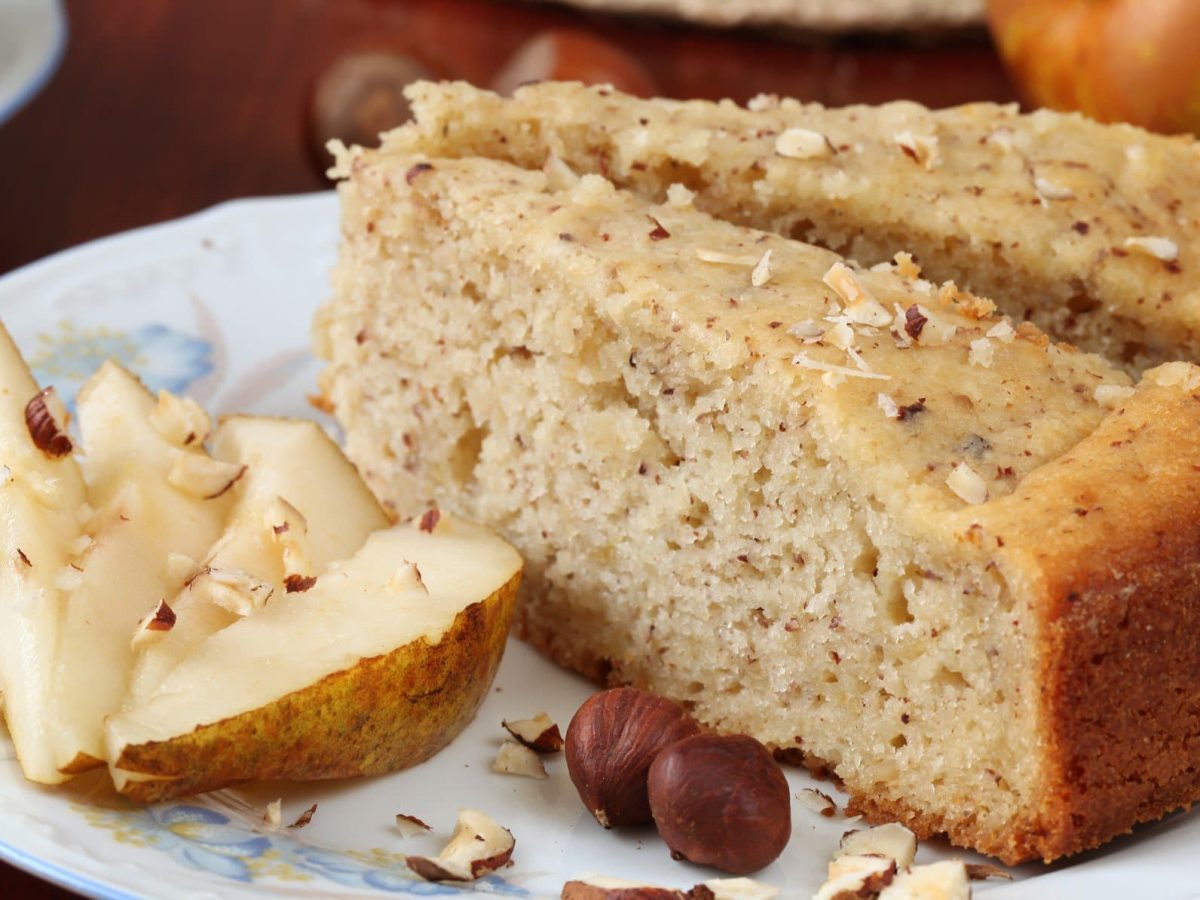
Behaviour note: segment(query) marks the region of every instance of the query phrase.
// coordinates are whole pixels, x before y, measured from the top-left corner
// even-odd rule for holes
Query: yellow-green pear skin
[[[384,655],[365,660],[255,710],[200,727],[189,734],[165,741],[125,746],[116,762],[116,768],[149,776],[150,780],[126,780],[120,791],[134,801],[152,803],[213,790],[250,780],[317,780],[381,774],[409,767],[430,758],[458,735],[473,718],[491,686],[503,654],[521,575],[520,571],[487,598],[462,609],[436,645],[421,638]]]

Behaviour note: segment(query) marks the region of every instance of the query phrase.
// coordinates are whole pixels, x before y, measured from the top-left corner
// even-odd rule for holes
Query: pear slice
[[[226,529],[209,553],[194,567],[188,585],[168,602],[176,617],[175,625],[157,640],[145,646],[135,662],[125,706],[135,707],[146,701],[173,668],[207,638],[241,618],[234,602],[223,602],[219,583],[241,574],[247,581],[270,584],[272,597],[288,592],[287,577],[320,575],[333,561],[347,558],[361,547],[369,534],[388,525],[386,515],[355,469],[328,436],[313,422],[295,419],[233,416],[223,421],[213,436],[212,451],[215,460],[246,470],[233,489],[234,503]],[[252,606],[256,599],[245,597]]]
[[[76,401],[83,447],[83,466],[90,503],[98,510],[85,532],[92,538],[74,564],[77,584],[67,591],[56,659],[56,677],[53,712],[62,730],[56,759],[62,771],[75,774],[105,760],[103,719],[120,707],[134,659],[132,640],[139,620],[182,587],[180,573],[168,567],[168,555],[202,556],[217,538],[233,499],[222,487],[237,478],[238,468],[211,459],[197,440],[178,439],[162,422],[182,401],[164,392],[157,400],[134,375],[116,363],[106,362],[80,391]]]
[[[482,701],[502,656],[522,567],[521,558],[507,543],[481,527],[443,514],[435,524],[412,522],[373,534],[351,560],[333,565],[308,589],[284,594],[202,642],[143,703],[110,719],[107,731],[111,763],[131,775],[120,788],[138,801],[154,801],[218,788],[250,779],[315,779],[377,774],[415,764],[433,755],[465,727]]]
[[[0,685],[6,722],[26,778],[43,783],[60,783],[65,777],[57,770],[55,721],[46,715],[52,689],[54,651],[58,638],[61,603],[60,582],[71,577],[70,550],[80,536],[79,516],[86,509],[84,484],[63,429],[65,415],[55,411],[50,394],[38,400],[39,388],[7,331],[0,324]]]

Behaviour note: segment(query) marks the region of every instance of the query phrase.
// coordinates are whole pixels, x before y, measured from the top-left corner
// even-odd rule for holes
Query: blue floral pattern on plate
[[[75,808],[94,826],[109,829],[118,842],[160,850],[181,865],[248,884],[265,879],[298,882],[325,879],[350,888],[371,889],[414,896],[451,896],[461,894],[461,889],[447,884],[430,883],[417,878],[405,864],[403,855],[379,849],[367,851],[337,851],[306,844],[283,833],[253,831],[217,810],[187,804],[127,809],[102,808],[75,804]],[[474,883],[471,887],[499,895],[527,897],[529,892],[511,885],[494,875]]]
[[[62,321],[57,334],[41,333],[29,357],[30,365],[39,383],[56,387],[61,397],[72,407],[77,391],[105,360],[114,359],[135,372],[152,392],[162,389],[181,394],[193,383],[213,371],[213,348],[209,342],[158,323],[150,323],[130,332],[103,327],[79,329],[69,322]]]

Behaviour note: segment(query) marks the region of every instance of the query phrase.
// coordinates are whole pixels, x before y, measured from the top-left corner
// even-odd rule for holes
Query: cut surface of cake
[[[825,250],[718,220],[688,205],[652,204],[597,177],[526,170],[502,162],[355,150],[341,154],[343,236],[333,295],[314,323],[324,399],[346,429],[348,451],[374,489],[402,515],[435,503],[496,527],[528,560],[518,632],[557,661],[601,681],[642,685],[684,702],[705,724],[725,732],[749,732],[782,751],[796,749],[842,778],[856,809],[1017,862],[1084,850],[1200,798],[1200,404],[1200,369],[1181,362],[1154,369],[1138,384],[1101,358],[1051,343],[1033,326],[994,316],[990,302],[913,277],[907,259],[867,272]]]
[[[595,172],[658,203],[676,183],[676,197],[694,191],[696,206],[728,220],[826,246],[867,266],[891,260],[897,251],[911,252],[932,281],[952,280],[1001,304],[1005,313],[1136,371],[1174,358],[1200,359],[1200,183],[1200,144],[1191,139],[1157,136],[1131,126],[1103,125],[1079,116],[1043,111],[1021,116],[1014,108],[980,103],[935,112],[911,102],[834,109],[766,96],[742,108],[730,102],[643,100],[606,89],[559,82],[525,86],[510,100],[462,83],[420,83],[409,89],[417,122],[385,136],[385,147],[451,156],[486,156],[535,169],[554,157],[580,173]]]

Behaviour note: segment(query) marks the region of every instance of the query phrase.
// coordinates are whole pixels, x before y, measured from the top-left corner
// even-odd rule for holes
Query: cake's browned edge
[[[1200,801],[1200,390],[1146,384],[1068,454],[1032,474],[1015,492],[983,515],[984,539],[1006,543],[1000,554],[1014,577],[1026,576],[1032,592],[1040,734],[1045,762],[1043,786],[1027,826],[998,848],[985,840],[980,847],[1009,861],[1028,858],[1050,860],[1096,846],[1145,822]]]

